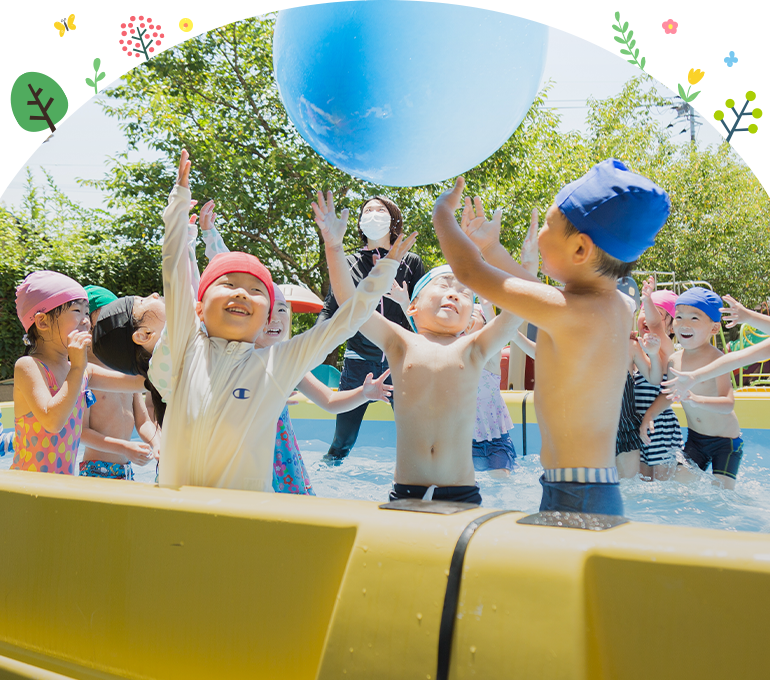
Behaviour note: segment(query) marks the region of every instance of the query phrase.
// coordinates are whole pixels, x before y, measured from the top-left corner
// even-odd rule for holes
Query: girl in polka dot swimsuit
[[[91,342],[87,294],[80,284],[58,272],[38,271],[28,275],[16,291],[17,314],[26,332],[27,354],[16,361],[14,374],[15,454],[11,469],[66,474],[74,474],[82,430],[83,412],[89,405],[89,381],[97,389],[108,391],[142,391],[143,381],[90,365],[87,361],[87,349]]]

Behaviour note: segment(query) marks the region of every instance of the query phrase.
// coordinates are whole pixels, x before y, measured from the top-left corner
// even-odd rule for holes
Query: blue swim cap
[[[666,192],[647,178],[629,171],[622,162],[611,158],[597,164],[583,176],[562,188],[555,198],[555,203],[569,220],[579,231],[588,235],[597,246],[611,256],[623,262],[633,262],[649,247],[653,245],[655,237],[664,224],[670,213],[670,201]]]
[[[712,291],[701,287],[694,287],[687,290],[678,297],[676,301],[676,305],[685,305],[694,307],[706,313],[713,322],[721,322],[721,314],[719,310],[723,305],[721,298]]]

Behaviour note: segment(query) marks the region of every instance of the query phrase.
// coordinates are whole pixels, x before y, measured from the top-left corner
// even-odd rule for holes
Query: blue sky
[[[0,198],[8,206],[18,206],[22,200],[27,164],[41,183],[43,178],[39,167],[43,167],[52,174],[58,186],[74,200],[88,207],[104,207],[100,192],[77,185],[77,178],[98,178],[103,175],[107,158],[123,151],[127,145],[116,121],[103,115],[95,97],[71,116],[48,142],[42,145],[20,170]],[[583,130],[586,111],[585,102],[590,95],[599,98],[616,95],[626,81],[639,73],[638,68],[602,48],[562,31],[550,29],[548,53],[542,81],[552,79],[555,84],[549,95],[549,106],[559,109],[562,116],[561,130]],[[698,145],[720,144],[722,138],[705,118],[698,117],[704,124],[697,129]],[[663,109],[658,112],[662,123],[667,124],[676,118],[676,111]],[[153,158],[157,156],[147,148],[132,154],[131,158]],[[676,140],[683,142],[689,139],[689,133],[677,135]],[[671,96],[675,94],[659,84],[660,92]],[[681,121],[674,128],[675,134],[686,127]]]

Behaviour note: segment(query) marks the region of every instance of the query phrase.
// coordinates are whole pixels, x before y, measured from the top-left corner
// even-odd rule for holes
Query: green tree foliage
[[[129,162],[126,154],[116,156],[103,180],[82,182],[105,190],[111,212],[83,210],[56,190],[50,181],[44,191],[29,184],[24,208],[14,213],[0,210],[0,228],[5,247],[0,254],[0,339],[3,349],[0,376],[9,376],[8,364],[21,353],[21,328],[15,316],[14,288],[27,272],[46,266],[70,274],[83,283],[102,284],[120,294],[148,294],[162,289],[160,262],[163,227],[161,216],[174,180],[179,152],[184,147],[192,153],[192,194],[201,204],[210,198],[217,200],[218,225],[229,247],[252,252],[269,265],[277,282],[300,281],[323,297],[329,286],[320,235],[312,218],[310,203],[317,189],[333,190],[338,207],[349,207],[355,216],[362,198],[379,193],[392,197],[402,209],[406,229],[420,232],[416,249],[428,268],[443,261],[430,221],[434,200],[451,182],[412,188],[384,188],[353,178],[330,166],[303,141],[289,121],[273,80],[271,47],[274,16],[241,21],[207,33],[163,53],[133,70],[111,91],[106,113],[119,119],[132,144],[145,143],[162,153],[162,161]],[[469,195],[480,195],[488,211],[503,208],[503,242],[509,250],[518,251],[533,207],[540,209],[541,221],[559,189],[605,158],[616,157],[664,187],[672,198],[672,214],[654,246],[642,256],[638,268],[676,272],[677,279],[706,279],[720,294],[731,293],[751,307],[768,296],[770,200],[752,173],[727,144],[702,150],[693,145],[676,146],[652,113],[656,107],[671,105],[657,93],[650,78],[643,74],[629,81],[617,97],[588,101],[587,134],[558,132],[559,115],[547,106],[548,85],[542,90],[519,128],[495,154],[465,174]],[[314,323],[313,315],[295,315],[295,333]],[[356,229],[351,228],[345,245],[350,252],[360,246]],[[206,264],[200,247],[200,265]]]
[[[0,379],[12,377],[14,361],[23,354],[24,348],[22,341],[23,329],[16,315],[15,290],[27,274],[35,270],[48,269],[63,273],[84,284],[92,283],[108,286],[120,291],[120,281],[123,276],[119,245],[114,242],[108,228],[110,216],[103,211],[83,208],[57,189],[51,177],[47,174],[45,187],[36,187],[32,176],[28,169],[25,197],[21,208],[12,212],[0,206],[0,326]]]

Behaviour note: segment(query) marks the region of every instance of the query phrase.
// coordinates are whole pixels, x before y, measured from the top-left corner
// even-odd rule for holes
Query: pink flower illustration
[[[679,24],[672,19],[670,19],[663,22],[662,26],[666,34],[675,34],[677,31],[678,25]]]

